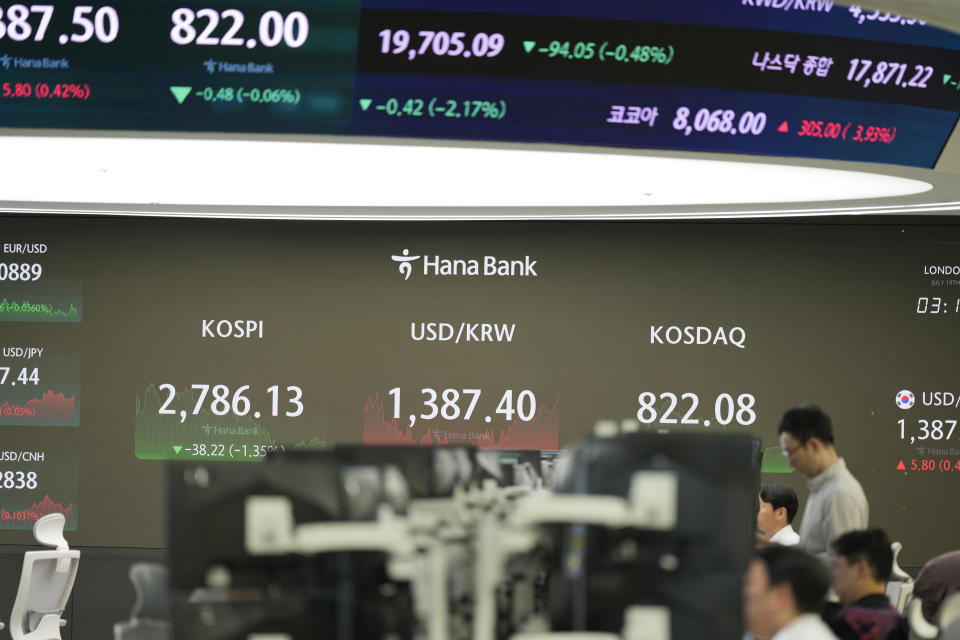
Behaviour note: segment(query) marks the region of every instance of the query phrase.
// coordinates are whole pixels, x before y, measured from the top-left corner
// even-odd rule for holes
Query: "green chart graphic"
[[[761,468],[762,473],[769,473],[788,474],[793,472],[793,468],[791,467],[780,446],[771,446],[766,448],[765,447]]]
[[[0,284],[0,322],[32,322],[77,323],[82,321],[82,289],[80,280],[71,279],[63,280],[41,280],[34,282],[15,283],[7,282]]]
[[[277,438],[257,420],[249,415],[215,415],[209,408],[209,402],[195,413],[198,395],[194,389],[188,388],[176,392],[172,399],[154,384],[149,384],[142,395],[136,398],[135,453],[137,458],[145,460],[217,460],[256,461],[271,451],[293,449],[314,450],[326,448],[323,425],[312,427],[316,434],[308,438],[285,441]]]

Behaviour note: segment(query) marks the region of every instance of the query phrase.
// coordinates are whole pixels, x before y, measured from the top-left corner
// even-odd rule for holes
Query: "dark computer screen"
[[[676,474],[676,526],[668,531],[646,530],[641,527],[613,529],[575,524],[552,528],[556,546],[547,598],[554,630],[622,631],[625,611],[632,605],[662,606],[670,608],[670,638],[739,638],[742,634],[741,582],[752,552],[752,533],[755,528],[756,483],[751,461],[756,459],[754,443],[745,436],[726,436],[641,434],[589,441],[577,448],[555,489],[561,494],[576,494],[630,496],[635,472],[660,471]]]
[[[365,505],[390,504],[398,496],[382,489],[390,481],[381,477],[365,487],[358,486],[354,465],[342,463],[333,455],[315,454],[268,461],[258,465],[231,465],[227,463],[171,463],[167,471],[167,510],[172,621],[175,638],[212,638],[218,640],[245,640],[251,634],[282,633],[295,640],[321,637],[342,640],[357,638],[411,638],[414,626],[409,584],[389,579],[386,568],[386,554],[372,551],[254,554],[245,547],[246,503],[250,496],[280,496],[290,500],[295,523],[372,520],[373,514],[362,512]]]

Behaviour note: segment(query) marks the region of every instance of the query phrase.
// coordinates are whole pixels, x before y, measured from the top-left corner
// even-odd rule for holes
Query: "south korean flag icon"
[[[895,401],[898,407],[903,410],[910,409],[915,404],[915,396],[910,390],[902,390],[897,393]]]

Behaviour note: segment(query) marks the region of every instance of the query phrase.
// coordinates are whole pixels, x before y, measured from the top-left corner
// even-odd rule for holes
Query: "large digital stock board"
[[[781,455],[775,429],[784,410],[800,403],[817,403],[834,419],[838,449],[866,488],[873,522],[904,543],[907,565],[960,545],[960,528],[949,498],[960,479],[960,256],[960,227],[927,223],[865,222],[567,223],[555,222],[367,223],[8,216],[1,219],[0,258],[0,542],[27,540],[30,521],[48,510],[69,510],[76,544],[140,546],[163,545],[161,481],[164,460],[217,460],[256,465],[267,452],[350,443],[561,449],[590,433],[597,419],[633,420],[644,431],[753,434],[763,439],[765,473],[807,491]]]
[[[282,0],[188,4],[167,1],[111,0],[110,4],[80,5],[71,2],[2,5],[0,16],[0,128],[361,135],[582,144],[826,158],[933,167],[955,125],[960,104],[960,38],[913,17],[825,0],[686,0],[682,2],[483,0],[330,0],[310,3]]]

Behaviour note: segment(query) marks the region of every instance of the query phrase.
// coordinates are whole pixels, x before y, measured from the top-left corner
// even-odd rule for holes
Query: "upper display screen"
[[[928,26],[914,18],[821,0],[690,0],[666,3],[552,2],[547,16],[541,3],[326,0],[322,2],[219,2],[185,6],[180,3],[119,0],[109,4],[0,4],[0,127],[244,133],[340,134],[565,143],[828,158],[933,167],[956,122],[960,93],[960,37]]]

